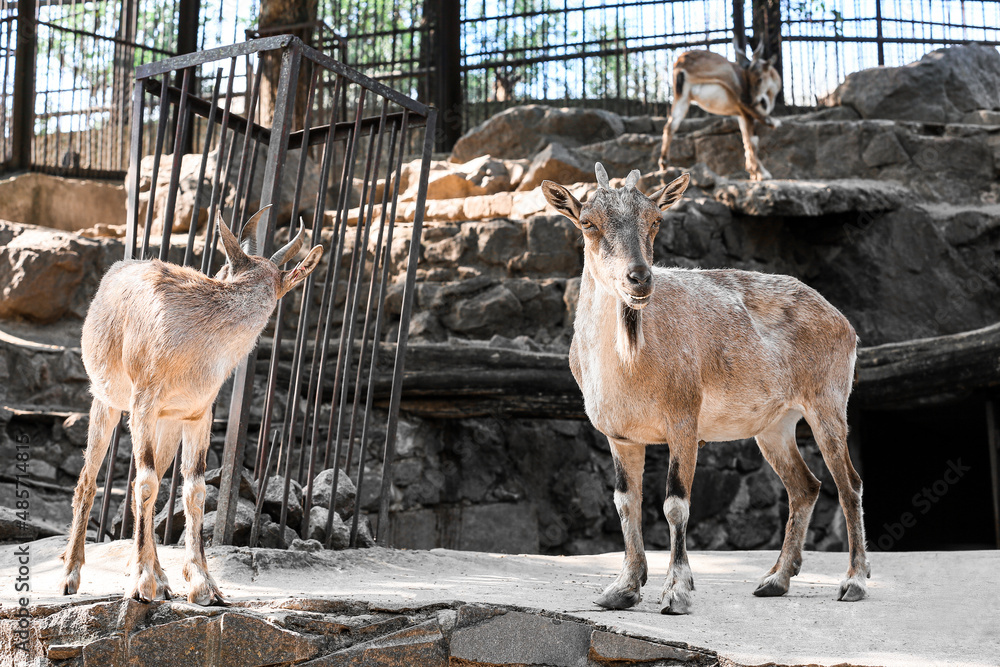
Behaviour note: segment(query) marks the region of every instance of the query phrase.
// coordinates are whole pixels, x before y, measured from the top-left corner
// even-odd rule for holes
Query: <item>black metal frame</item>
[[[256,544],[260,536],[262,504],[273,467],[284,477],[279,533],[286,528],[293,459],[297,457],[299,479],[308,471],[304,519],[298,533],[308,535],[313,475],[319,459],[350,472],[356,442],[360,443],[351,543],[358,543],[365,465],[376,386],[373,380],[386,327],[384,304],[390,276],[389,254],[396,225],[396,208],[405,147],[411,133],[423,128],[420,177],[394,359],[382,460],[382,485],[377,528],[380,541],[387,535],[389,493],[403,372],[436,116],[436,111],[354,70],[287,34],[180,56],[138,67],[132,101],[130,163],[137,166],[150,146],[146,119],[157,111],[151,182],[157,184],[159,157],[187,141],[195,116],[207,123],[207,139],[203,142],[201,174],[218,126],[216,171],[211,182],[208,224],[203,232],[191,223],[181,262],[194,266],[196,235],[202,233],[205,245],[199,268],[205,273],[212,271],[216,212],[225,207],[233,230],[249,215],[258,143],[268,147],[259,206],[281,203],[283,170],[296,169],[291,218],[313,201],[312,238],[319,239],[327,212],[328,187],[335,195],[331,248],[318,311],[314,314],[313,291],[319,278],[313,273],[300,290],[280,300],[275,317],[254,476],[259,487],[250,544]],[[235,371],[222,462],[222,475],[214,544],[231,544],[244,460],[258,356],[257,348]],[[171,224],[163,224],[158,250],[150,245],[156,187],[150,187],[145,219],[140,221],[139,168],[130,169],[125,258],[147,258],[152,250],[163,261],[180,255],[180,247],[171,248]],[[268,128],[256,122],[263,54],[279,55],[281,64],[273,121]],[[284,421],[276,426],[272,417],[284,362],[281,342],[292,299],[299,299]],[[341,267],[351,202],[349,196],[359,165],[363,176],[361,205],[354,231],[354,248],[368,248],[372,226],[379,223],[371,267],[364,252],[352,252],[350,267]],[[217,67],[210,101],[197,96],[191,83],[200,67],[229,60],[227,91],[222,94],[223,67]],[[255,72],[244,114],[232,110],[234,72],[240,58],[248,59],[247,72]],[[275,206],[262,216],[256,244],[264,257],[271,253],[280,207]],[[322,151],[319,192],[302,192],[309,146]],[[333,395],[325,444],[319,428],[328,368],[334,367]],[[173,221],[181,160],[173,160],[163,221]],[[308,104],[300,126],[293,118],[300,74],[308,77]],[[339,335],[334,324],[338,286],[345,278],[348,296],[344,301]],[[130,466],[121,533],[128,534],[134,460]],[[111,449],[104,487],[109,488],[122,425],[118,426]],[[100,539],[107,533],[108,492],[100,515]],[[171,509],[176,496],[178,460],[174,461],[169,501]],[[242,143],[234,189],[229,189],[238,141]],[[365,116],[366,98],[371,98],[381,111],[378,116]],[[315,92],[325,85],[335,90],[323,105]],[[345,117],[345,99],[357,100],[354,118]],[[335,504],[331,501],[326,523],[328,547]],[[172,514],[170,510],[162,539],[171,541]],[[376,207],[376,186],[381,177],[384,183],[380,203]],[[288,151],[301,147],[297,164],[289,161]],[[311,364],[306,365],[308,337],[313,337]],[[330,497],[336,497],[339,474],[334,472]],[[306,388],[306,409],[298,410],[302,389]],[[339,179],[333,168],[339,157],[341,166]],[[195,202],[199,202],[203,181],[199,181]],[[354,324],[363,319],[360,338]],[[304,63],[311,63],[311,74],[305,75]],[[180,74],[180,89],[172,84]],[[354,398],[348,414],[347,397]]]

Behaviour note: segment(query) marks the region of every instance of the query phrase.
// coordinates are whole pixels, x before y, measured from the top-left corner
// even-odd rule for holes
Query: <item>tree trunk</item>
[[[777,57],[774,65],[784,80],[784,75],[781,50],[781,19],[780,0],[752,0],[753,27],[754,37],[752,43],[754,49],[762,40],[764,44],[763,58]],[[784,104],[783,89],[778,94],[775,102]]]
[[[317,20],[317,0],[262,0],[261,5],[258,32],[263,37],[279,34],[292,34],[298,37],[306,44],[311,44],[313,37],[313,27]],[[261,124],[268,128],[273,119],[281,65],[280,54],[274,52],[262,55],[262,75],[259,102]],[[304,120],[308,95],[308,87],[311,76],[311,67],[307,60],[303,60],[296,89],[295,107],[293,119],[293,129],[301,129]]]

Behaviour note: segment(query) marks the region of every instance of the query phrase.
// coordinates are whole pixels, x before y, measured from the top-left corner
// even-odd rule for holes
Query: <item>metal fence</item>
[[[259,206],[273,205],[259,225],[257,244],[268,257],[279,225],[305,217],[312,239],[323,239],[328,248],[324,262],[299,289],[279,301],[274,322],[261,346],[235,372],[229,404],[214,544],[232,543],[245,459],[252,460],[256,507],[249,543],[255,545],[265,527],[261,513],[270,484],[278,484],[277,533],[280,546],[289,527],[301,538],[310,535],[311,508],[322,491],[331,499],[323,516],[328,547],[332,539],[338,485],[346,485],[339,472],[351,476],[356,492],[354,506],[336,509],[351,519],[350,544],[366,533],[362,508],[368,452],[375,447],[382,449],[377,534],[384,537],[388,524],[389,493],[403,370],[436,111],[361,74],[286,34],[196,53],[139,66],[131,102],[130,162],[143,167],[129,171],[126,258],[159,257],[212,272],[222,258],[214,254],[217,210],[234,230]],[[390,329],[385,307],[402,174],[405,147],[411,136],[419,137],[422,151],[416,194],[399,322]],[[279,63],[272,122],[260,123],[262,84],[269,61]],[[109,532],[109,502],[120,425],[109,453],[98,533],[102,540]],[[190,138],[200,118],[206,136],[190,170],[171,155]],[[128,475],[123,518],[114,536],[129,535],[134,460]],[[184,215],[180,215],[181,172],[199,174]],[[289,516],[293,479],[304,483],[301,520]],[[179,458],[174,461],[167,507],[173,509],[177,493]],[[169,544],[178,532],[168,509],[165,525],[157,533]],[[193,80],[211,71],[209,94],[199,94]],[[328,489],[313,488],[319,471],[332,469]],[[249,73],[249,94],[241,97],[237,84],[239,71]],[[392,354],[389,385],[376,379]],[[171,233],[176,224],[189,222],[182,236]],[[258,361],[267,369],[266,378],[255,378]]]
[[[733,58],[733,33],[745,33],[754,41],[770,29],[760,17],[762,7],[770,7],[781,33],[766,43],[779,44],[787,104],[810,107],[852,72],[877,65],[902,65],[937,47],[972,41],[1000,45],[1000,0],[320,0],[311,45],[344,60],[363,73],[441,111],[439,150],[448,149],[458,134],[508,106],[533,102],[601,107],[627,114],[666,114],[671,96],[670,66],[680,51],[703,47]],[[60,173],[122,178],[126,162],[122,138],[128,122],[129,73],[138,65],[160,57],[235,42],[257,27],[260,0],[19,0],[0,0],[0,169],[31,168]],[[38,39],[18,47],[19,14],[30,8]],[[199,72],[192,86],[206,95],[213,82],[212,72]],[[244,97],[251,86],[240,63],[233,88]],[[17,72],[36,72],[31,85],[18,85]],[[193,150],[197,150],[206,128],[202,124],[192,134]],[[16,51],[37,65],[18,70]]]

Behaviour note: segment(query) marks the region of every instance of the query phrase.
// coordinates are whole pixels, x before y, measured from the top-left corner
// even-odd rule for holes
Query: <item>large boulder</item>
[[[619,115],[604,110],[572,108],[555,108],[542,105],[526,105],[507,109],[466,132],[458,141],[452,151],[451,159],[456,162],[465,162],[484,155],[510,159],[532,158],[552,142],[557,142],[571,148],[612,139],[624,133],[624,123]]]
[[[853,73],[837,88],[827,101],[830,105],[843,105],[855,109],[864,119],[877,118],[942,123],[962,122],[967,115],[978,110],[994,110],[1000,108],[1000,53],[993,47],[969,44],[932,51],[916,62],[900,67],[879,67]]]
[[[473,196],[489,195],[512,190],[524,173],[524,166],[513,161],[509,163],[486,154],[461,164],[447,161],[431,161],[428,181],[427,198],[431,200],[462,198]],[[417,197],[419,182],[420,160],[416,160],[404,166],[401,176],[400,201],[413,201]]]
[[[41,323],[53,322],[65,316],[84,317],[89,301],[105,267],[107,259],[101,242],[73,234],[30,225],[18,225],[0,221],[0,318],[22,318]]]
[[[551,180],[561,184],[568,184],[584,182],[596,182],[596,176],[592,164],[574,151],[557,142],[553,142],[534,158],[527,173],[517,189],[521,191],[529,191],[535,189],[545,180]]]

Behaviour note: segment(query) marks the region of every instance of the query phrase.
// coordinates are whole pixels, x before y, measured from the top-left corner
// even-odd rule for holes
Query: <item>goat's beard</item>
[[[630,307],[625,301],[620,301],[617,318],[616,349],[619,357],[623,364],[630,367],[634,365],[639,352],[644,342],[642,327],[642,314],[640,310]]]

